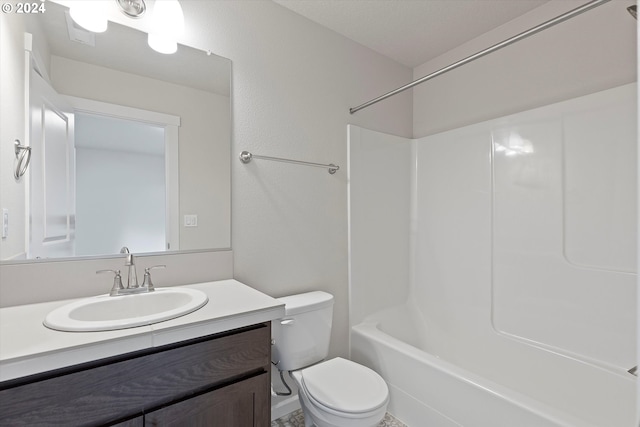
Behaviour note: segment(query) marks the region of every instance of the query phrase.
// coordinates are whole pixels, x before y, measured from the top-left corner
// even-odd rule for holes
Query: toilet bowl
[[[354,362],[339,357],[291,373],[299,388],[299,400],[305,416],[305,426],[330,427],[371,427],[376,425],[384,418],[389,398],[388,388],[385,381],[375,372]]]
[[[272,323],[272,334],[274,341],[272,352],[272,362],[281,371],[288,371],[298,386],[298,395],[305,419],[305,427],[374,427],[384,418],[389,398],[387,383],[375,371],[352,361],[338,357],[325,361],[328,351],[332,320],[333,296],[325,292],[315,291],[278,299],[285,304],[285,317]]]

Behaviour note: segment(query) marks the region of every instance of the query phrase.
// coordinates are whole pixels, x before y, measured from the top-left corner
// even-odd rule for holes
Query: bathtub
[[[388,383],[391,397],[389,412],[411,427],[436,427],[469,426],[506,427],[597,426],[584,420],[475,374],[420,348],[424,346],[415,334],[419,331],[419,325],[411,319],[406,306],[400,306],[368,317],[361,323],[351,327],[351,359],[377,371]],[[607,426],[622,425],[613,420]]]

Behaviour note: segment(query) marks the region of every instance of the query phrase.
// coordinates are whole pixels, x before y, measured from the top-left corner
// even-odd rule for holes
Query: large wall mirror
[[[26,81],[29,103],[26,128],[33,158],[25,176],[0,188],[2,199],[9,200],[13,185],[24,185],[24,243],[12,246],[3,240],[2,263],[69,258],[105,256],[119,253],[123,247],[136,254],[181,251],[197,251],[230,248],[230,190],[231,108],[230,95],[231,61],[211,53],[181,45],[174,55],[159,54],[148,47],[146,33],[110,21],[105,33],[89,33],[71,21],[67,7],[48,1],[45,13],[24,16],[26,33],[32,34],[30,71]],[[12,216],[19,208],[9,209],[10,225]]]

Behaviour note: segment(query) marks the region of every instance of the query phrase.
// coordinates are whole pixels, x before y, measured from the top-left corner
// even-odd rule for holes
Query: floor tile
[[[300,409],[271,422],[271,427],[304,427],[304,417],[302,411]],[[396,419],[391,415],[387,413],[382,421],[378,425],[378,427],[407,427],[406,425]]]

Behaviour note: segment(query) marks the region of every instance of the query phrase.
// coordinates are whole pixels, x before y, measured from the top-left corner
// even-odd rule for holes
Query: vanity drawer
[[[270,323],[264,323],[245,328],[143,352],[126,355],[73,368],[52,377],[0,390],[0,425],[66,425],[99,425],[126,419],[192,396],[219,388],[270,371]]]

